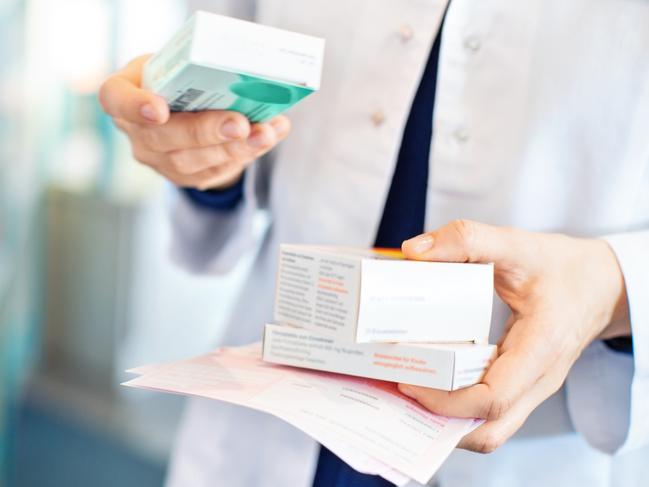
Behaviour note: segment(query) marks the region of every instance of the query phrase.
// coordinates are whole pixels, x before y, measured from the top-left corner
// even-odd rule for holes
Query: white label
[[[493,269],[492,265],[401,261],[381,261],[366,259],[362,261],[362,282],[357,337],[358,342],[439,342],[486,341],[489,333],[493,295]]]

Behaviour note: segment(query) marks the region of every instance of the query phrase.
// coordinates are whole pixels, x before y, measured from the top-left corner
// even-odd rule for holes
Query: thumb
[[[488,225],[468,220],[455,220],[435,231],[423,234],[403,242],[402,247],[402,252],[407,259],[416,260],[452,262],[491,263],[506,264],[513,260],[513,256],[519,254],[511,247],[518,247],[518,239],[514,229]]]
[[[137,124],[163,124],[169,119],[169,109],[165,100],[161,97],[150,91],[141,88],[141,74],[143,66],[149,56],[145,55],[137,58],[132,61],[122,70],[108,78],[103,84],[99,93],[99,99],[104,111],[114,118],[119,118]]]

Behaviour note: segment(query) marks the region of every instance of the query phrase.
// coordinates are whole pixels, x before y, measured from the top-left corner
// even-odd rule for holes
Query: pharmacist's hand
[[[630,334],[625,286],[616,258],[605,241],[593,239],[579,239],[557,234],[534,233],[508,228],[496,227],[469,221],[455,221],[436,231],[403,242],[403,252],[408,259],[432,261],[495,263],[495,290],[511,309],[511,316],[499,344],[498,355],[479,384],[452,392],[400,385],[401,392],[411,397],[433,412],[450,416],[485,418],[486,422],[462,440],[459,447],[483,453],[494,451],[518,430],[530,413],[543,401],[560,388],[573,364],[587,345],[596,339]]]
[[[101,88],[99,96],[104,110],[113,118],[115,123],[130,139],[134,156],[140,162],[152,168],[177,185],[202,189],[226,187],[236,182],[249,164],[270,150],[290,132],[290,122],[285,116],[279,116],[266,123],[252,124],[241,114],[229,111],[208,111],[193,113],[171,113],[164,99],[140,87],[141,68],[149,56],[142,56],[133,60],[122,70],[108,78]]]

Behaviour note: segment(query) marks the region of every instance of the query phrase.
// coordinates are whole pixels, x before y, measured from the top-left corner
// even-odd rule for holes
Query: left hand
[[[582,352],[593,340],[631,334],[624,280],[614,253],[605,241],[597,239],[580,239],[557,234],[535,233],[459,220],[434,231],[403,242],[403,254],[409,259],[430,261],[494,263],[496,292],[512,311],[499,345],[498,354],[480,383],[463,389],[448,392],[400,384],[400,391],[433,412],[448,416],[485,418],[486,422],[462,440],[458,447],[478,452],[487,453],[494,451],[518,430],[532,411],[542,402],[560,388],[574,363]]]

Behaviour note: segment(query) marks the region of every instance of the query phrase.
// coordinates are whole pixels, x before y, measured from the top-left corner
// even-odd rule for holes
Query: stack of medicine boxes
[[[264,331],[263,360],[272,363],[447,390],[453,390],[478,383],[496,352],[496,347],[487,343],[490,326],[493,297],[493,266],[488,264],[433,263],[403,260],[398,251],[367,250],[333,247],[282,245],[280,249],[276,286],[274,317],[276,324],[267,324]]]

